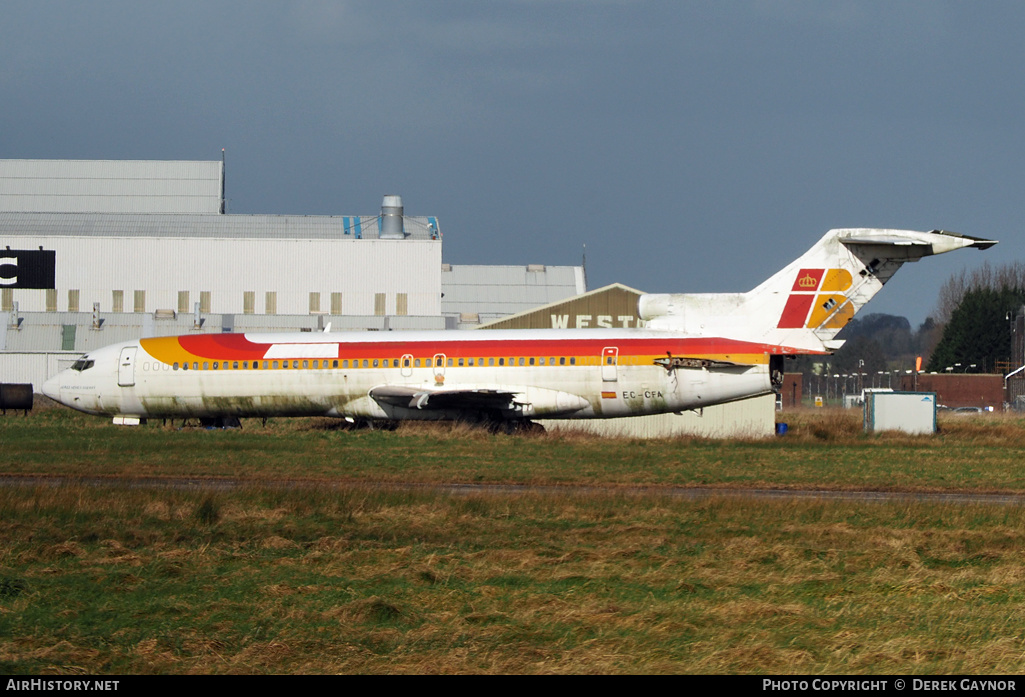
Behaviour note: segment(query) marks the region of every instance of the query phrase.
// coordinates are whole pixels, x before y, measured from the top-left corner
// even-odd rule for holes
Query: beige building
[[[610,285],[566,299],[507,316],[481,325],[479,329],[606,328],[632,328],[641,326],[638,316],[638,299],[644,292],[615,283]]]

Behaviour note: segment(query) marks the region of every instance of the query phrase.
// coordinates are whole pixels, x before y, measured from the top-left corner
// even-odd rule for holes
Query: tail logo
[[[853,283],[852,275],[845,269],[833,268],[831,269],[800,269],[797,275],[777,327],[783,329],[820,328],[841,328],[853,317],[855,309],[847,300],[845,293],[850,289]]]

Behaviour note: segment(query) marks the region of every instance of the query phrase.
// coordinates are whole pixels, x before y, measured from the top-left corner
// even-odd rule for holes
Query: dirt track
[[[576,485],[469,484],[440,484],[307,479],[250,479],[186,477],[136,477],[114,476],[81,477],[0,474],[0,486],[73,486],[209,490],[226,491],[249,488],[293,489],[316,488],[404,490],[443,493],[455,496],[494,495],[599,495],[634,497],[664,497],[697,499],[715,497],[738,497],[750,499],[848,501],[872,503],[901,502],[1006,505],[1025,505],[1025,494],[961,491],[957,492],[794,489],[777,489],[726,487],[618,486]]]

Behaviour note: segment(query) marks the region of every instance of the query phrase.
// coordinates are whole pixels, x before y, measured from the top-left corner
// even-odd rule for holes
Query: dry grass
[[[29,673],[198,673],[361,672],[394,673],[1007,673],[1017,670],[1024,645],[1019,630],[1025,605],[1020,549],[1025,540],[1023,511],[1004,508],[761,502],[727,498],[696,501],[604,496],[448,496],[360,491],[310,493],[255,490],[219,495],[219,517],[212,523],[197,515],[209,498],[200,492],[64,488],[0,490],[0,607],[0,670]]]
[[[63,486],[0,488],[0,673],[912,673],[1009,673],[1019,670],[1025,602],[1025,514],[1019,507],[755,500],[725,497],[686,501],[650,495],[581,494],[448,496],[424,490],[390,491],[361,487],[353,481],[471,482],[476,481],[928,489],[1019,489],[1024,428],[1016,417],[944,417],[939,437],[861,433],[860,413],[812,410],[786,414],[791,435],[758,442],[609,440],[578,433],[502,436],[456,424],[408,424],[393,432],[334,433],[328,420],[278,421],[232,433],[154,428],[127,430],[60,412],[0,423],[8,471],[215,475],[247,479],[253,484],[237,490]],[[286,489],[259,482],[295,474],[333,485]]]

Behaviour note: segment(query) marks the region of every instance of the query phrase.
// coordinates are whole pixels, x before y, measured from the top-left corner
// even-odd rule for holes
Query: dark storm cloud
[[[376,211],[384,193],[401,193],[409,213],[438,215],[446,234],[445,255],[449,263],[578,263],[586,242],[591,287],[615,281],[650,291],[744,291],[799,254],[830,227],[864,226],[950,229],[1004,240],[993,254],[961,253],[905,269],[869,308],[921,319],[932,308],[940,282],[961,265],[1018,258],[1023,149],[1021,69],[1025,7],[1017,3],[869,2],[441,2],[8,3],[0,33],[0,158],[215,159],[227,147],[230,212],[366,213]]]

